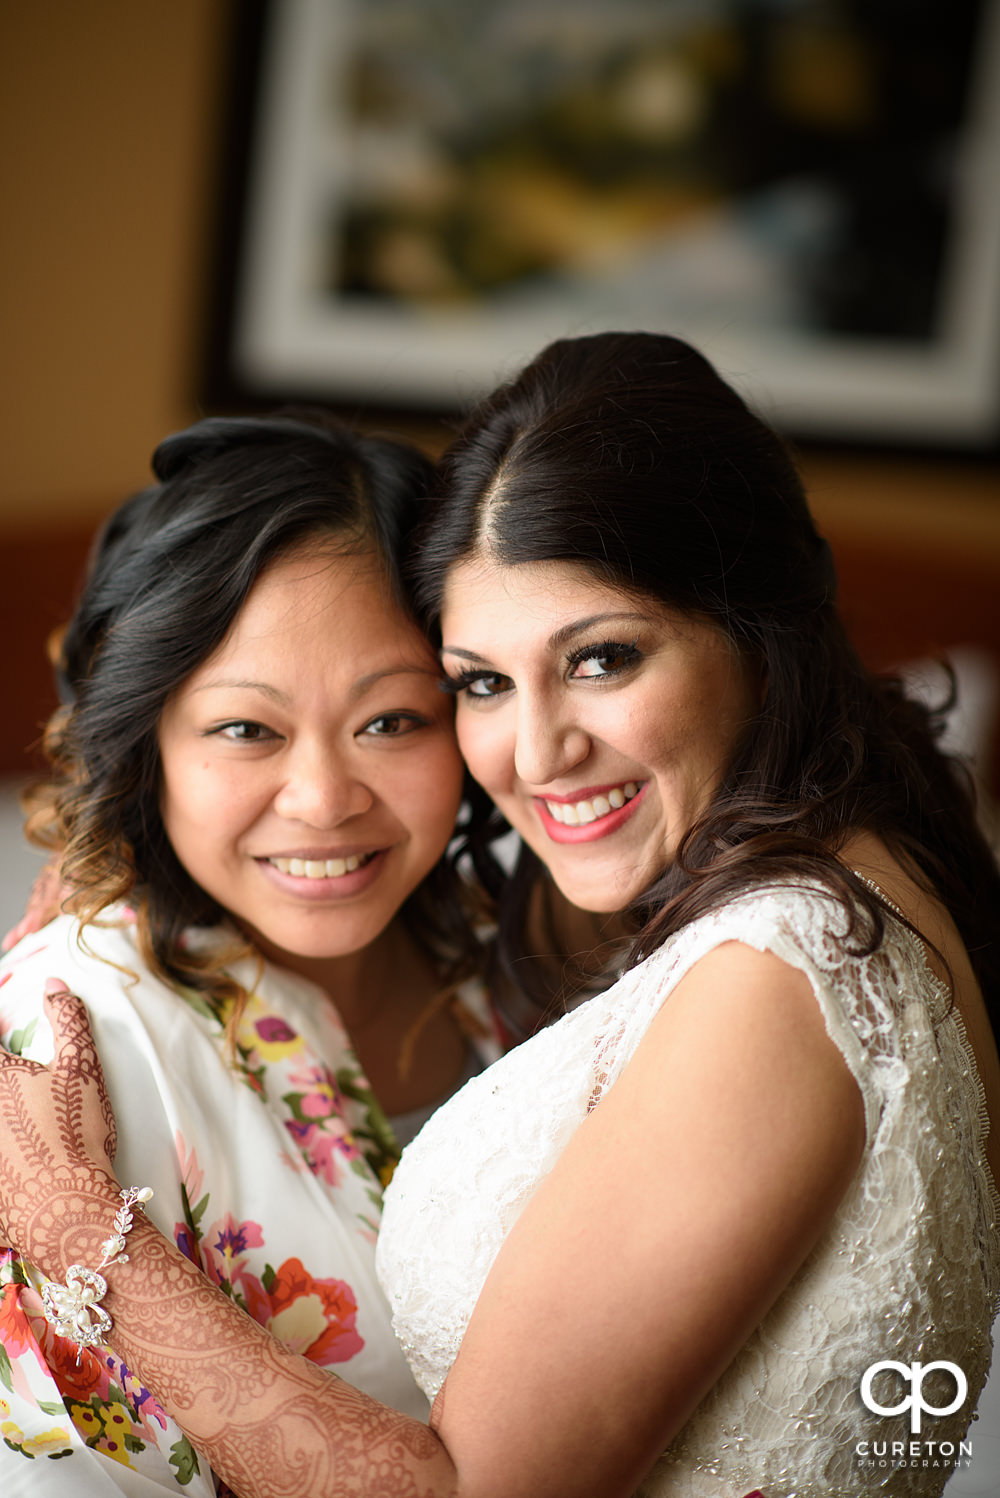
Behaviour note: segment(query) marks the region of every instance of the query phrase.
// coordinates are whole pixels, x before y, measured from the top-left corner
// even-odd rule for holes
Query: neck
[[[257,940],[265,957],[317,984],[328,995],[343,1022],[363,1070],[384,1110],[390,1115],[435,1102],[456,1085],[466,1063],[466,1043],[448,1005],[440,1002],[443,981],[431,961],[398,919],[363,950],[332,958],[304,958]]]
[[[399,1003],[400,973],[422,973],[427,961],[417,952],[413,939],[397,919],[372,942],[359,950],[332,957],[309,957],[290,952],[257,937],[256,945],[269,960],[313,982],[328,994],[349,1033],[356,1040],[367,1029],[383,1021],[387,1009]],[[423,988],[419,981],[412,981],[414,992]]]

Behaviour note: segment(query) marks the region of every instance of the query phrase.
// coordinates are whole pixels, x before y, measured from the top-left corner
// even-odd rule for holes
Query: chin
[[[553,880],[560,892],[573,906],[587,913],[604,915],[615,914],[624,910],[642,891],[638,887],[634,892],[630,890],[621,897],[609,892],[606,883],[599,888],[590,883],[583,885],[571,879],[561,880],[552,872]]]
[[[630,867],[628,873],[617,880],[613,871],[605,877],[575,878],[568,872],[563,876],[550,868],[551,875],[560,892],[576,907],[592,914],[609,915],[623,912],[640,899],[664,872],[663,868],[654,867],[640,877],[636,877],[634,869]]]

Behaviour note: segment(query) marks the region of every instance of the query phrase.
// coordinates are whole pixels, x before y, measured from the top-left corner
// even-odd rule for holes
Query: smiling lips
[[[629,781],[616,786],[604,787],[578,799],[539,797],[534,798],[542,822],[550,838],[557,842],[582,842],[595,840],[616,830],[631,816],[641,798],[647,782]]]
[[[315,880],[343,877],[370,862],[376,853],[368,853],[324,860],[277,857],[271,857],[266,861],[282,873],[298,877]]]
[[[612,810],[621,808],[638,794],[639,783],[631,781],[621,786],[610,788],[589,798],[585,798],[575,802],[555,801],[544,798],[546,809],[555,820],[565,826],[587,825],[606,815]]]

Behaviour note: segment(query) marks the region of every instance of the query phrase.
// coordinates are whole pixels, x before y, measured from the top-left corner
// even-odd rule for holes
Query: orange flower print
[[[0,1304],[0,1343],[12,1361],[29,1352],[34,1355],[40,1367],[44,1369],[46,1365],[26,1315],[23,1299],[26,1287],[16,1282],[4,1284]]]
[[[262,1281],[257,1281],[263,1300],[255,1304],[256,1295],[251,1299],[248,1286],[248,1308],[255,1319],[293,1351],[322,1366],[345,1362],[362,1350],[365,1342],[356,1328],[357,1304],[353,1290],[345,1281],[334,1279],[317,1279],[310,1275],[298,1258],[290,1258],[275,1271],[267,1269]]]
[[[91,1348],[85,1348],[77,1365],[77,1344],[58,1335],[45,1318],[41,1297],[32,1286],[9,1282],[4,1286],[0,1304],[0,1344],[9,1362],[11,1377],[15,1377],[19,1359],[30,1353],[42,1370],[51,1374],[62,1396],[87,1399],[95,1392],[107,1394],[109,1377],[101,1356]]]
[[[85,1346],[78,1365],[77,1360],[78,1349],[75,1343],[59,1335],[43,1320],[44,1329],[39,1338],[50,1373],[62,1397],[66,1400],[88,1401],[94,1395],[107,1398],[111,1382],[105,1356],[91,1348]]]

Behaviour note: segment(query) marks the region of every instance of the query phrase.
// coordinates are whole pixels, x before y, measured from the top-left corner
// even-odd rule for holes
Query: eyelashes
[[[637,639],[630,642],[610,639],[577,647],[565,657],[568,674],[571,678],[587,680],[603,680],[624,674],[642,659]],[[441,689],[450,695],[457,696],[464,694],[478,698],[498,697],[513,687],[512,679],[498,672],[483,668],[471,667],[454,674],[447,673],[440,683]],[[590,664],[599,669],[580,670]]]
[[[469,668],[455,675],[447,674],[439,681],[440,689],[448,694],[456,697],[465,693],[480,698],[498,695],[510,688],[510,679],[499,673],[473,668]],[[477,685],[484,686],[486,690],[474,691]],[[489,689],[490,682],[498,684],[494,690]]]
[[[614,662],[600,671],[581,673],[585,676],[594,679],[617,675],[625,671],[639,660],[641,655],[636,638],[629,643],[608,639],[596,645],[592,644],[579,647],[570,653],[567,657],[568,664],[573,668],[592,661],[596,663]]]

